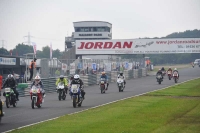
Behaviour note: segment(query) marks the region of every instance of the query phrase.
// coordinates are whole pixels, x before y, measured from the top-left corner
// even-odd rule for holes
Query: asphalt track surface
[[[41,108],[31,109],[31,100],[29,96],[24,97],[20,97],[20,100],[15,108],[14,107],[6,108],[5,103],[3,109],[6,114],[2,119],[0,126],[0,132],[3,132],[21,127],[27,125],[42,121],[49,119],[83,110],[100,105],[110,102],[128,97],[159,89],[167,87],[175,84],[173,80],[169,80],[165,75],[164,81],[160,85],[157,83],[154,75],[150,76],[135,79],[127,80],[126,88],[123,93],[118,91],[116,83],[110,83],[108,90],[105,94],[101,94],[98,86],[97,85],[86,87],[84,88],[86,93],[85,98],[83,102],[82,107],[73,108],[71,99],[68,94],[65,101],[58,101],[58,95],[56,92],[47,94],[44,100],[44,102]],[[195,68],[191,68],[183,69],[179,70],[180,76],[179,83],[192,79],[200,77],[200,68],[196,66]]]

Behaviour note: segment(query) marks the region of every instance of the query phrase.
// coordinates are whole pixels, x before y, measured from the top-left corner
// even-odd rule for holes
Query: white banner
[[[133,64],[131,63],[127,63],[129,64],[128,67],[129,65],[128,70],[132,70]]]
[[[111,71],[111,63],[105,63],[105,66],[104,71]]]
[[[16,58],[8,58],[0,57],[0,65],[16,65]]]
[[[95,54],[122,54],[156,54],[175,53],[200,53],[200,38],[176,38],[172,39],[144,39],[116,40],[76,40],[76,54],[84,55]]]
[[[75,74],[75,63],[71,63],[70,66],[70,74]]]
[[[67,64],[63,63],[62,64],[62,69],[65,73],[67,70]]]

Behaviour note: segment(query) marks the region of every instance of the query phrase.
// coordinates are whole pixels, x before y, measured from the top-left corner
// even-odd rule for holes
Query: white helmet
[[[174,70],[177,70],[177,68],[174,68]]]
[[[14,75],[10,74],[9,73],[8,78],[13,78],[13,76]]]
[[[41,79],[40,76],[37,75],[35,78],[36,85],[37,84],[39,83]]]
[[[74,74],[74,79],[77,80],[78,80],[80,76],[76,74],[75,76]]]

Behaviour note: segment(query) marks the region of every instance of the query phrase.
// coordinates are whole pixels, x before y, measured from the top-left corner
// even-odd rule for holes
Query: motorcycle
[[[169,81],[170,79],[171,81],[172,75],[172,71],[167,71]]]
[[[5,88],[5,92],[6,102],[5,100],[6,104],[6,107],[9,108],[11,104],[13,107],[16,107],[17,104],[16,95],[13,90],[13,89],[10,88],[10,87],[6,87],[8,88]]]
[[[179,78],[178,77],[178,72],[175,71],[173,74],[173,78],[175,82],[176,83],[177,83]]]
[[[162,81],[163,81],[162,76],[161,74],[158,74],[156,78],[157,78],[157,81],[160,85]]]
[[[59,100],[63,99],[64,101],[66,99],[65,88],[64,84],[61,82],[60,82],[57,87],[57,93],[59,93],[58,98]]]
[[[5,113],[1,111],[3,110],[2,107],[3,109],[3,104],[4,104],[1,100],[0,98],[0,122],[1,124],[1,120]],[[0,93],[1,93],[1,92],[0,91]]]
[[[34,86],[36,85],[32,86],[31,91],[30,89],[31,102],[32,100],[31,105],[32,109],[36,108],[34,107],[37,106],[39,108],[41,108],[43,100],[43,95],[41,89],[41,87],[39,86]]]
[[[124,88],[124,80],[122,78],[118,78],[117,80],[117,84],[118,86],[119,92],[123,92]]]
[[[73,106],[75,109],[78,105],[79,108],[82,104],[83,99],[81,95],[81,91],[79,85],[80,84],[72,84],[71,86],[70,93],[71,91],[71,95]]]
[[[101,93],[105,93],[106,89],[106,79],[105,78],[101,78],[100,81],[100,87]]]

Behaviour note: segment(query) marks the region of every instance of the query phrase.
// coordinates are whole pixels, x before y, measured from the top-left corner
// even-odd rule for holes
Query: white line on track
[[[153,92],[160,90],[163,90],[171,87],[174,86],[187,82],[192,80],[199,79],[200,77],[196,78],[184,81],[185,82],[178,83],[174,85],[169,86],[164,88],[158,89],[151,91],[136,95],[129,97],[124,98],[119,100],[117,100],[103,104],[93,107],[79,111],[72,113],[71,113],[67,115],[71,115],[79,113],[92,109],[107,105],[113,103],[124,100],[129,99],[131,98],[140,96],[148,93]],[[53,118],[38,122],[23,126],[19,127],[20,128],[12,129],[1,133],[7,133],[13,131],[17,129],[21,129],[27,127],[38,124],[49,121],[54,120],[63,116],[65,115],[63,115],[58,117]]]

